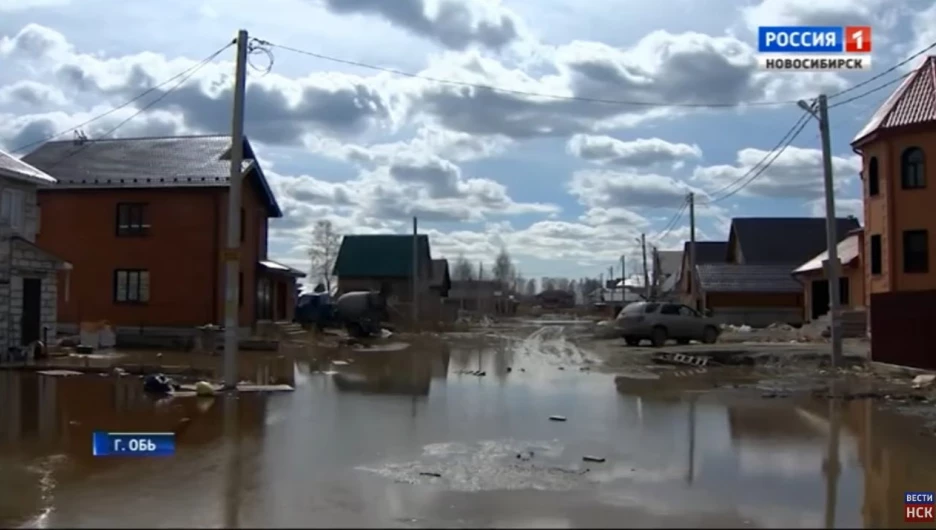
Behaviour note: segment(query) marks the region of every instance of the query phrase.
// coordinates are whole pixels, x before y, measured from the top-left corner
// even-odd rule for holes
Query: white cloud
[[[646,139],[642,138],[630,141],[624,141],[608,136],[577,134],[568,140],[567,147],[569,153],[586,160],[603,164],[635,168],[650,168],[660,166],[681,167],[686,160],[701,159],[702,152],[699,146],[680,143],[673,143],[657,138]]]
[[[863,200],[859,198],[840,198],[836,197],[835,203],[836,217],[840,218],[845,217],[852,216],[856,218],[862,223],[864,222],[864,209]],[[808,206],[812,216],[817,217],[825,217],[826,213],[825,202],[825,198],[820,198],[809,202]]]
[[[811,198],[824,192],[821,150],[793,147],[788,147],[763,173],[748,184],[738,194],[749,196]],[[754,148],[748,148],[738,151],[735,165],[718,165],[696,168],[692,178],[708,188],[716,197],[734,190],[750,178],[744,177],[770,152]],[[861,162],[858,156],[833,156],[833,171],[837,188],[856,178],[861,169]],[[737,181],[739,185],[731,185]]]

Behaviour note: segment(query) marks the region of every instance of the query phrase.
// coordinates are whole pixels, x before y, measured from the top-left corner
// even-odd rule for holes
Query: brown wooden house
[[[712,311],[715,317],[726,323],[764,326],[778,322],[798,325],[804,322],[804,297],[802,286],[792,277],[793,270],[825,249],[825,220],[821,218],[734,218],[731,226],[725,262],[697,265],[695,273],[702,306]],[[860,226],[855,218],[842,218],[837,220],[837,228],[840,240]]]

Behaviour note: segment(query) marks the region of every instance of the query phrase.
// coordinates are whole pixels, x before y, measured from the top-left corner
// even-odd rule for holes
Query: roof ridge
[[[231,134],[192,134],[190,135],[173,135],[151,136],[134,137],[106,138],[95,139],[89,138],[80,141],[83,143],[112,142],[128,142],[133,141],[156,140],[186,139],[209,138],[230,138]],[[72,143],[76,143],[75,139],[64,139],[60,140],[48,140],[45,144]]]

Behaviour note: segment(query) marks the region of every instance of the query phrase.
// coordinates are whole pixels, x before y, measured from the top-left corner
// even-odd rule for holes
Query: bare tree
[[[495,260],[492,272],[495,280],[499,282],[503,288],[509,287],[514,273],[514,268],[508,252],[503,246]]]
[[[540,283],[541,291],[554,290],[556,287],[555,280],[550,277],[542,277]]]
[[[453,279],[456,280],[464,281],[473,279],[474,275],[474,270],[472,264],[463,256],[459,256],[454,263],[451,274]]]
[[[530,278],[527,282],[524,290],[526,295],[530,296],[534,296],[537,292],[537,284],[535,278]]]
[[[308,252],[311,265],[311,276],[324,284],[327,293],[332,293],[332,285],[333,271],[341,244],[342,236],[335,231],[330,220],[319,220],[314,226],[311,237],[311,246]]]

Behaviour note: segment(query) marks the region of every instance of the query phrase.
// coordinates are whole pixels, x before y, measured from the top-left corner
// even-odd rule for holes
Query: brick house
[[[59,271],[68,271],[70,264],[36,244],[36,237],[41,227],[37,191],[42,188],[56,184],[54,178],[0,150],[0,237],[0,349],[0,359],[10,351],[38,340],[46,341],[56,335],[56,308]]]
[[[75,265],[70,299],[58,296],[58,319],[61,327],[72,330],[81,322],[105,320],[123,330],[178,333],[208,323],[223,324],[224,308],[224,264],[222,256],[226,240],[230,139],[229,135],[48,142],[22,159],[55,177],[59,184],[42,190],[38,196],[44,212],[43,227],[37,239],[38,244]],[[268,219],[283,216],[249,141],[244,139],[244,177],[240,226],[241,243],[239,321],[244,334],[259,321],[291,320],[295,304],[296,280],[305,274],[268,259]]]
[[[932,185],[936,155],[936,56],[928,56],[912,74],[905,79],[852,140],[852,147],[862,158],[863,199],[866,226],[864,235],[866,288],[865,295],[871,323],[872,357],[877,360],[926,368],[936,368],[936,355],[932,354],[932,345],[936,338],[936,320],[931,309],[936,302],[936,267],[932,266],[936,220],[933,210],[936,199],[936,186]]]

